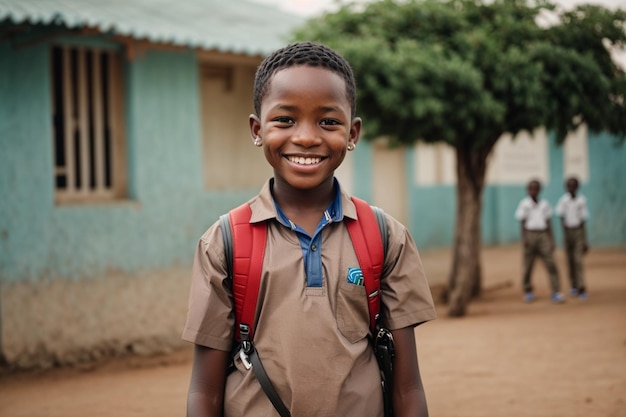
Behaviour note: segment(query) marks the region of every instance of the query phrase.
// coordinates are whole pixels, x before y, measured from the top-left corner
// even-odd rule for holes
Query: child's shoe
[[[583,301],[586,301],[588,298],[588,296],[586,292],[582,292],[580,293],[578,298]]]
[[[579,292],[578,289],[574,288],[573,287],[570,291],[570,296],[575,297],[579,296]]]
[[[524,294],[523,301],[526,303],[530,303],[534,301],[535,299],[535,297],[533,293],[532,292],[528,292]]]
[[[551,301],[554,303],[563,303],[565,302],[565,298],[564,297],[561,293],[557,292],[554,292],[551,297]]]

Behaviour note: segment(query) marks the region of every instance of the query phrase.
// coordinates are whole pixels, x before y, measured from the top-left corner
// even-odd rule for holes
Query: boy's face
[[[538,182],[534,181],[530,183],[529,184],[527,188],[528,194],[532,199],[536,200],[540,192],[541,188],[540,184]]]
[[[343,161],[349,144],[356,144],[360,134],[361,122],[359,118],[351,119],[351,107],[346,94],[346,86],[342,77],[328,69],[306,66],[295,66],[280,70],[273,75],[268,90],[261,102],[261,115],[250,115],[250,127],[253,140],[260,140],[267,160],[273,167],[276,181],[283,181],[291,187],[301,190],[309,190],[332,180],[335,171]]]
[[[578,187],[578,182],[574,179],[569,179],[566,184],[567,191],[572,195],[575,195]]]

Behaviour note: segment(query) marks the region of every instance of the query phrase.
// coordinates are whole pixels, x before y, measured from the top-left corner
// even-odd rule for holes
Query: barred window
[[[53,46],[52,51],[52,108],[55,190],[56,203],[109,200],[125,197],[126,187],[125,153],[122,102],[121,62],[118,53],[108,50],[84,47],[66,46]]]

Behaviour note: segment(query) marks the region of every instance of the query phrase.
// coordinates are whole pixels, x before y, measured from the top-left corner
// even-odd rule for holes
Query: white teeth
[[[316,164],[320,162],[322,158],[316,157],[298,157],[290,156],[288,159],[292,162],[298,164],[305,165]]]

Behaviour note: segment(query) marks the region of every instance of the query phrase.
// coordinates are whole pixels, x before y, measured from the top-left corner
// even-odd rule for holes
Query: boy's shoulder
[[[263,186],[257,195],[248,200],[247,204],[249,204],[251,209],[251,214],[250,223],[256,223],[261,222],[276,217],[277,215],[276,209],[272,195],[270,181],[269,179]]]
[[[552,207],[551,203],[545,198],[541,198],[540,200],[539,198],[539,204],[544,206],[550,208]]]
[[[570,193],[566,192],[559,198],[559,202],[563,201],[564,202],[569,201],[582,202],[586,202],[586,197],[583,193],[578,193],[577,192],[576,197],[572,197]]]
[[[566,192],[560,196],[558,200],[557,205],[562,205],[567,203],[568,201],[573,200],[568,192]]]

